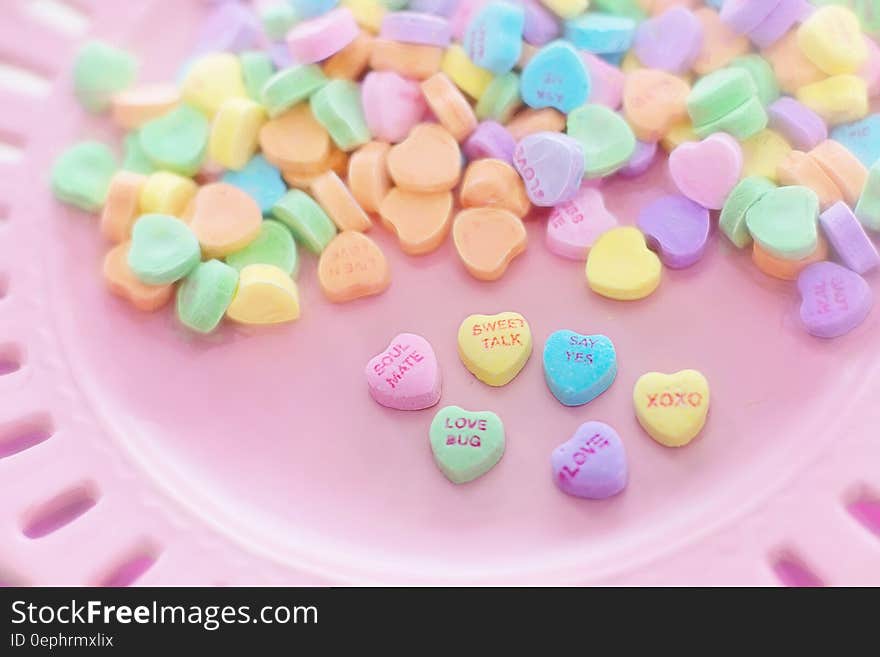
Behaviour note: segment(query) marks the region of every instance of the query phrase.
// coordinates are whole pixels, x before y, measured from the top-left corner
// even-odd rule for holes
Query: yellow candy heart
[[[246,166],[258,148],[258,139],[260,130],[267,120],[266,110],[260,105],[250,99],[240,98],[229,98],[219,107],[213,122],[209,143],[209,156],[216,163],[228,169],[241,170]]]
[[[761,176],[778,183],[777,172],[779,164],[783,162],[792,150],[788,142],[778,133],[772,130],[766,129],[741,142],[743,154],[743,168],[742,177],[755,176]]]
[[[829,75],[856,73],[868,57],[868,51],[862,33],[858,17],[849,8],[831,5],[818,8],[801,25],[797,31],[797,42],[804,55],[817,67]]]
[[[521,314],[513,312],[504,312],[494,315],[472,315],[466,318],[460,326],[458,334],[458,348],[460,357],[467,369],[483,382],[492,386],[503,386],[512,380],[524,366],[532,353],[532,337],[529,325]]]
[[[441,66],[442,71],[454,82],[457,87],[473,98],[479,99],[493,80],[493,74],[489,71],[478,66],[471,61],[462,47],[458,44],[454,44],[445,51]]]
[[[661,274],[661,264],[659,258],[647,248],[644,236],[637,228],[626,226],[609,230],[599,238],[590,250],[586,266],[586,276],[591,289],[602,296],[619,300],[634,300],[643,298],[651,294],[659,285]]]
[[[710,395],[708,382],[703,374],[695,370],[684,370],[671,374],[651,372],[640,377],[634,387],[633,400],[638,421],[644,429],[654,440],[668,447],[677,447],[686,445],[696,437],[704,426],[709,409]]]
[[[181,88],[184,101],[192,105],[212,118],[224,101],[230,98],[247,98],[240,61],[237,56],[227,53],[208,54],[194,62],[186,74]]]
[[[274,265],[252,264],[243,268],[240,273],[238,288],[227,311],[227,316],[234,321],[246,324],[273,324],[293,321],[299,318],[300,314],[299,296],[296,284],[286,272]]]
[[[857,75],[846,74],[833,76],[817,82],[803,86],[798,90],[796,96],[799,101],[821,116],[827,124],[834,126],[855,121],[865,117],[869,111],[869,102],[867,86],[865,80]]]

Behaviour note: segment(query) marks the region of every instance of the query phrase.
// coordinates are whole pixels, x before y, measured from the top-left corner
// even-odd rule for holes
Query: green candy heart
[[[371,135],[366,123],[362,106],[359,86],[355,83],[347,80],[334,79],[325,85],[311,97],[310,103],[314,117],[328,132],[336,145],[344,151],[350,151],[370,141]]]
[[[274,205],[271,212],[274,217],[290,228],[297,242],[302,244],[310,251],[316,254],[320,254],[336,234],[336,226],[320,206],[306,193],[297,189],[291,189]]]
[[[156,168],[152,163],[144,152],[140,144],[139,136],[137,132],[131,132],[124,139],[124,158],[122,168],[127,171],[148,175],[155,172]]]
[[[636,148],[636,140],[631,128],[621,115],[602,105],[594,104],[587,104],[576,109],[568,114],[566,133],[582,145],[585,164],[584,176],[588,178],[594,178],[606,176],[618,170],[630,160]]]
[[[638,0],[594,0],[591,4],[593,9],[615,15],[625,16],[637,20],[641,20],[647,17],[645,12],[639,4]]]
[[[771,180],[761,176],[749,176],[740,181],[731,192],[725,202],[719,218],[719,228],[737,248],[743,248],[751,244],[751,237],[746,222],[746,216],[749,209],[768,192],[777,187]]]
[[[185,176],[192,176],[198,171],[205,157],[209,134],[209,123],[202,113],[188,105],[182,105],[170,112],[145,124],[139,132],[140,145],[148,158],[156,167]]]
[[[476,115],[480,120],[491,119],[505,124],[511,117],[513,113],[521,104],[521,99],[519,91],[520,80],[517,74],[510,72],[509,73],[495,77],[486,88],[476,105],[475,109]]]
[[[51,185],[53,193],[60,201],[90,212],[95,212],[101,208],[105,200],[111,179],[118,167],[115,156],[106,145],[93,141],[86,141],[75,145],[63,152],[56,160],[52,168]]]
[[[84,45],[78,52],[75,59],[73,75],[74,80],[75,94],[80,103],[89,111],[97,113],[107,109],[114,94],[131,86],[137,75],[138,64],[136,58],[127,52],[99,41],[93,41]]]
[[[805,186],[788,186],[774,189],[764,194],[746,213],[746,220],[748,229],[755,241],[765,250],[777,257],[789,260],[800,260],[812,254],[816,249],[818,238],[818,227],[819,201],[815,192]]]
[[[880,231],[880,160],[870,168],[867,180],[859,200],[855,209],[855,214],[864,227],[876,231]]]
[[[260,18],[266,35],[273,41],[281,41],[293,25],[295,25],[299,19],[293,6],[288,2],[276,2],[272,3],[265,3],[260,12]]]
[[[233,298],[237,289],[239,274],[238,270],[217,260],[199,263],[195,268],[183,281],[177,290],[176,301],[176,310],[180,322],[192,330],[202,333],[210,333],[215,329],[223,317]]]
[[[693,125],[698,126],[721,119],[757,94],[757,89],[752,78],[746,70],[741,68],[728,68],[715,71],[700,79],[693,87],[687,99],[687,109],[692,121]]]
[[[260,102],[263,87],[272,76],[275,70],[272,60],[266,53],[259,51],[249,51],[241,53],[239,57],[241,65],[243,81],[249,97],[256,102]]]
[[[454,483],[461,484],[474,480],[487,472],[499,462],[505,450],[505,440],[504,429],[501,419],[494,413],[487,411],[473,412],[467,411],[457,406],[448,406],[438,411],[433,420],[429,432],[431,446],[436,463],[445,476]]]
[[[275,117],[281,114],[294,105],[308,99],[326,84],[328,80],[320,67],[314,64],[307,64],[281,70],[269,79],[263,87],[261,96],[262,102],[271,117]]]
[[[276,266],[292,276],[296,274],[298,267],[298,256],[295,241],[286,225],[274,220],[263,220],[259,235],[247,246],[241,250],[226,257],[226,263],[239,271],[249,264],[267,264]]]
[[[694,127],[694,131],[699,137],[704,138],[717,132],[725,132],[740,140],[745,140],[766,128],[769,119],[764,107],[756,95],[744,103],[719,119]]]
[[[737,57],[729,64],[729,68],[739,68],[744,70],[751,76],[756,88],[758,98],[765,107],[779,98],[781,94],[775,74],[771,65],[766,59],[756,54],[750,54]]]
[[[128,263],[131,270],[141,282],[151,285],[160,285],[172,283],[185,277],[199,264],[201,254],[198,240],[187,224],[172,216],[157,214],[142,215],[135,223],[132,232],[132,242],[128,255]]]

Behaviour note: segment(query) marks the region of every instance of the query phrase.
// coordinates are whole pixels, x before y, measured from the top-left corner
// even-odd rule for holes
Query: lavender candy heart
[[[637,141],[635,150],[628,163],[617,172],[617,174],[626,178],[631,178],[639,176],[646,172],[654,161],[658,151],[658,146],[657,142],[647,142]]]
[[[839,201],[833,205],[820,215],[819,222],[827,239],[834,249],[842,264],[859,274],[864,274],[880,265],[880,255],[859,221],[844,201]]]
[[[760,25],[748,33],[749,38],[755,46],[761,49],[769,48],[781,38],[797,23],[803,20],[813,10],[813,6],[806,0],[781,0]]]
[[[679,269],[691,266],[702,258],[708,241],[710,226],[709,210],[681,195],[668,195],[655,200],[641,210],[637,223],[639,228],[645,234],[648,246],[657,252],[662,262],[670,268]]]
[[[560,35],[560,27],[559,22],[554,15],[536,0],[521,0],[525,13],[525,19],[523,33],[523,40],[534,46],[541,46],[548,43]]]
[[[507,129],[502,125],[494,121],[482,121],[464,143],[463,152],[469,161],[485,158],[499,159],[511,164],[516,146],[516,141]]]
[[[720,10],[720,19],[725,25],[738,34],[746,34],[757,28],[764,21],[780,2],[780,0],[725,0]]]
[[[387,13],[381,23],[380,36],[381,38],[399,42],[442,47],[448,46],[452,37],[452,30],[449,22],[445,17],[423,12],[405,11]]]
[[[226,2],[215,6],[201,25],[196,52],[200,54],[212,52],[231,52],[236,53],[251,49],[258,45],[262,32],[262,27],[258,18],[250,8],[237,2]]]
[[[582,147],[578,141],[563,134],[552,132],[539,132],[523,138],[518,144],[514,152],[513,163],[525,183],[528,196],[534,205],[542,207],[550,207],[571,199],[578,193],[584,171],[584,159]]]
[[[554,450],[551,457],[552,469],[557,486],[564,492],[573,496],[590,499],[604,499],[615,495],[623,490],[627,484],[628,472],[626,453],[620,437],[609,425],[600,422],[592,421],[581,425],[570,439]]]
[[[782,135],[796,150],[807,152],[811,150],[828,138],[828,131],[824,120],[812,110],[793,98],[782,97],[770,105],[767,109],[769,120],[768,127]]]
[[[411,0],[409,4],[409,10],[414,11],[428,13],[440,16],[449,17],[455,12],[461,0]]]
[[[634,43],[634,51],[637,58],[645,67],[655,68],[674,73],[686,73],[699,55],[703,41],[703,30],[698,18],[688,8],[677,6],[641,23],[636,32]]]
[[[822,260],[807,267],[799,274],[797,286],[802,298],[800,317],[807,331],[812,335],[824,338],[831,338],[844,335],[861,324],[870,312],[873,302],[871,289],[865,280],[858,274],[838,264]]]

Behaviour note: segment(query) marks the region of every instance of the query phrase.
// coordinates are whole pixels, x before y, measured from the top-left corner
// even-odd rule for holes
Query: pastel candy
[[[257,151],[260,131],[267,119],[266,113],[262,105],[249,99],[233,98],[224,102],[217,111],[212,125],[208,149],[208,155],[213,163],[231,170],[239,170],[244,168]]]
[[[683,73],[689,70],[699,54],[703,41],[702,26],[693,12],[683,7],[673,7],[658,16],[653,17],[641,23],[636,31],[633,51],[640,62],[649,67],[675,73]]]
[[[301,18],[313,18],[325,14],[330,11],[338,5],[338,0],[288,0],[297,16]]]
[[[777,176],[778,182],[782,185],[804,186],[812,190],[818,198],[820,209],[823,210],[843,199],[842,192],[816,160],[808,154],[796,150],[790,152],[784,160],[778,165]]]
[[[825,140],[810,151],[809,155],[824,171],[840,191],[847,203],[854,206],[857,202],[866,182],[868,174],[867,168],[848,150],[838,142],[831,140]]]
[[[322,69],[327,77],[355,80],[360,78],[369,65],[374,43],[374,37],[368,32],[362,31],[351,43],[334,55],[323,62]]]
[[[865,320],[869,313],[873,304],[873,295],[870,287],[860,275],[840,265],[826,261],[813,264],[803,270],[797,279],[797,286],[801,296],[800,317],[805,328],[812,335],[824,338],[832,338],[841,336],[853,330]]]
[[[797,99],[821,116],[827,124],[833,126],[854,121],[866,117],[869,111],[869,102],[866,83],[863,79],[855,75],[847,74],[829,77],[823,80],[800,87],[797,92]]]
[[[719,218],[719,228],[737,248],[743,248],[750,244],[752,239],[747,227],[746,218],[749,209],[768,192],[775,189],[776,185],[767,178],[759,176],[749,176],[741,180],[731,192],[725,202]]]
[[[358,25],[351,11],[344,7],[332,10],[319,16],[297,24],[286,34],[286,43],[294,61],[306,64],[322,61],[337,53],[354,40],[360,32]]]
[[[749,39],[730,29],[720,18],[719,14],[711,8],[705,7],[699,7],[693,11],[701,26],[702,36],[701,48],[691,67],[694,72],[699,75],[705,75],[718,70],[728,65],[736,57],[744,55],[750,51]]]
[[[230,319],[238,323],[253,325],[266,325],[292,322],[300,317],[299,293],[296,284],[286,272],[270,264],[252,264],[243,268],[239,273],[239,285],[225,315]]]
[[[261,23],[250,7],[235,2],[224,2],[215,6],[203,20],[199,32],[197,52],[214,52],[218,51],[239,52],[255,47],[261,36]]]
[[[701,125],[717,121],[749,100],[755,97],[757,93],[757,89],[751,76],[743,68],[728,68],[716,71],[700,79],[693,87],[688,97],[687,102],[688,113],[694,125]]]
[[[774,255],[763,249],[759,243],[754,241],[752,251],[752,261],[759,270],[768,275],[782,280],[791,281],[796,280],[803,269],[816,262],[827,260],[829,256],[829,249],[827,241],[821,235],[818,240],[816,249],[808,256],[799,260],[787,260]]]
[[[518,113],[505,127],[517,141],[537,132],[558,132],[564,130],[566,117],[555,109],[547,108],[536,110],[528,108]]]
[[[620,69],[604,60],[600,57],[584,51],[581,55],[591,79],[591,88],[588,100],[593,103],[601,104],[615,110],[619,109],[622,103],[625,80],[625,75]]]
[[[225,259],[227,264],[239,271],[250,264],[268,264],[279,268],[289,275],[295,275],[298,268],[298,255],[295,242],[289,229],[283,224],[274,220],[264,220],[261,224],[257,237],[242,249],[229,254]]]
[[[513,312],[504,312],[493,315],[471,315],[461,323],[458,333],[458,353],[465,367],[477,378],[490,386],[499,387],[508,384],[524,367],[532,352],[532,334],[528,323],[521,314]]]
[[[420,193],[394,188],[382,200],[379,211],[384,226],[397,235],[402,250],[409,255],[422,255],[434,251],[443,243],[449,232],[453,210],[453,196],[451,192]]]
[[[460,191],[460,202],[463,208],[478,207],[495,207],[508,210],[520,218],[525,218],[531,207],[523,182],[513,167],[506,162],[498,159],[481,159],[471,163],[466,170]]]
[[[619,114],[602,105],[588,104],[571,111],[567,119],[566,133],[579,142],[583,151],[585,164],[584,175],[588,178],[604,177],[617,171],[629,161],[636,147],[636,140],[631,128]]]
[[[152,213],[167,214],[177,217],[183,217],[188,206],[198,190],[196,183],[189,178],[164,171],[160,171],[149,175],[141,190],[139,205],[141,213],[147,214]]]
[[[668,447],[680,447],[688,444],[701,432],[706,420],[710,403],[710,393],[708,381],[703,374],[695,370],[683,370],[669,375],[656,372],[650,372],[641,376],[636,383],[633,392],[633,400],[637,418],[644,430],[657,442]]]
[[[452,44],[442,55],[441,69],[460,89],[474,99],[479,99],[485,92],[493,78],[493,74],[488,70],[478,66],[472,62],[463,48],[457,44]],[[427,78],[437,71],[433,70],[423,77]]]
[[[139,133],[140,144],[145,154],[155,167],[190,177],[199,170],[207,152],[209,133],[209,125],[204,115],[199,111],[187,105],[182,105],[167,114],[144,124]]]
[[[372,71],[366,75],[361,86],[361,94],[366,124],[374,139],[394,143],[402,141],[408,136],[411,129],[421,121],[426,111],[426,107],[419,84],[415,81],[407,79],[392,71]]]
[[[331,154],[332,145],[328,132],[315,118],[308,104],[303,103],[295,106],[282,115],[267,122],[260,131],[259,140],[262,153],[271,164],[283,170],[295,170],[307,173],[315,173],[323,170],[327,161]]]
[[[867,167],[871,166],[880,159],[880,114],[873,114],[861,120],[847,124],[836,126],[831,133],[831,138],[843,145]]]
[[[540,132],[526,137],[519,142],[514,153],[513,163],[525,182],[528,195],[534,205],[545,207],[553,206],[572,198],[579,188],[584,171],[584,158],[583,149],[578,141],[565,135],[547,132]]]
[[[819,68],[829,75],[855,73],[868,57],[867,49],[861,34],[861,28],[857,16],[848,8],[832,5],[819,8],[798,27],[797,36],[798,44],[805,55]]]
[[[354,231],[343,231],[336,236],[322,252],[318,265],[318,277],[321,289],[330,302],[340,303],[384,292],[391,283],[390,271],[386,258],[377,245],[368,237],[362,233]]]
[[[501,122],[506,122],[510,120],[517,109],[521,106],[522,102],[520,95],[520,78],[516,73],[511,72],[494,77],[478,101],[475,107],[475,112],[478,119],[491,119]]]
[[[198,265],[183,281],[177,291],[176,309],[178,317],[182,324],[195,331],[202,333],[210,333],[215,329],[225,314],[232,300],[238,286],[238,271],[228,265],[216,260],[209,260]]]
[[[813,191],[803,186],[787,186],[774,189],[766,193],[747,210],[746,219],[748,229],[754,239],[767,251],[779,257],[792,260],[803,259],[815,250],[818,236],[817,225],[819,210],[819,199]]]
[[[681,193],[693,201],[709,209],[721,209],[728,195],[739,180],[743,164],[742,149],[733,138],[726,134],[719,133],[711,136],[700,142],[693,142],[682,144],[671,153],[669,159],[669,169],[672,178]]]
[[[272,215],[290,228],[297,242],[313,253],[320,254],[326,247],[336,234],[336,227],[320,206],[306,193],[296,188],[287,192],[275,205],[272,210]]]
[[[409,43],[444,47],[448,46],[451,40],[451,27],[449,21],[444,17],[417,11],[400,11],[386,14],[383,18],[380,33],[380,38]]]
[[[702,258],[709,238],[710,224],[709,210],[684,196],[670,195],[661,197],[643,208],[638,217],[638,227],[644,234],[647,239],[647,243],[657,251],[663,264],[671,268],[679,269],[691,266]]]
[[[456,216],[453,223],[453,239],[456,250],[466,269],[471,275],[480,280],[490,281],[499,279],[507,269],[511,261],[524,252],[527,242],[527,234],[521,219],[508,210],[496,207],[481,207],[461,210]]]
[[[757,54],[748,54],[736,58],[730,62],[729,67],[743,69],[749,74],[755,84],[758,98],[765,107],[778,99],[780,95],[779,85],[772,67],[765,58]]]
[[[202,250],[206,257],[223,257],[242,249],[255,239],[259,233],[262,220],[262,213],[253,198],[239,188],[223,183],[213,183],[201,187],[194,198],[193,211],[190,227],[198,239]]]
[[[416,126],[405,140],[390,149],[387,156],[387,165],[391,177],[397,186],[410,191],[430,193],[450,190],[457,185],[461,172],[461,156],[458,144],[454,137],[443,127],[435,124],[422,123]]]
[[[470,482],[485,474],[495,466],[503,456],[505,447],[505,437],[503,424],[497,415],[489,411],[469,412],[457,406],[448,406],[438,411],[432,422],[429,434],[430,442],[435,461],[442,472],[452,483],[459,484]]]
[[[523,5],[525,13],[525,18],[523,32],[523,40],[528,44],[534,46],[544,45],[560,35],[560,27],[556,17],[536,0],[524,0]]]
[[[110,106],[112,119],[120,127],[131,130],[137,129],[147,122],[165,114],[178,105],[181,100],[181,95],[176,85],[172,84],[150,84],[130,88],[116,93],[111,97]]]
[[[751,98],[738,107],[714,121],[694,126],[695,133],[702,138],[720,132],[724,132],[737,139],[744,140],[767,128],[768,120],[766,111],[757,96]]]
[[[392,70],[405,77],[420,80],[429,77],[438,71],[445,63],[444,51],[440,47],[415,44],[410,44],[379,38],[373,40],[369,63],[373,70]],[[454,45],[446,50],[446,55],[457,47],[460,51],[460,46]],[[461,50],[461,56],[466,59],[466,55]]]
[[[371,135],[364,116],[360,90],[357,84],[347,80],[331,80],[311,97],[310,103],[314,117],[328,132],[338,147],[345,151],[351,151],[371,140]]]
[[[880,231],[880,163],[875,163],[869,170],[868,178],[858,202],[855,208],[855,214],[864,227],[876,231]]]
[[[63,202],[89,212],[97,211],[104,203],[113,176],[118,166],[112,151],[106,145],[93,141],[84,141],[71,147],[62,153],[54,162],[51,174],[51,183],[52,191],[56,198]]]
[[[375,401],[383,406],[400,410],[419,410],[431,407],[438,403],[441,395],[441,375],[436,355],[430,343],[422,336],[410,333],[401,333],[394,337],[386,348],[367,363],[365,373],[370,394]]]
[[[524,102],[532,108],[552,107],[566,113],[586,102],[590,93],[590,78],[582,59],[569,44],[557,40],[540,49],[522,71],[521,82],[521,92]]]
[[[551,392],[564,406],[580,406],[593,400],[610,387],[617,375],[617,361],[615,348],[610,339],[603,335],[584,335],[568,330],[560,330],[551,334],[545,343],[543,355],[543,363],[545,380]]]
[[[327,78],[319,66],[312,64],[305,64],[283,69],[275,74],[265,82],[260,92],[260,99],[270,117],[276,117],[294,105],[308,99],[328,82]]]
[[[635,227],[625,226],[609,230],[602,234],[590,250],[586,266],[586,275],[589,286],[596,293],[609,298],[620,300],[637,300],[650,295],[659,286],[662,266],[659,259],[646,245],[644,235]]]
[[[468,137],[477,126],[477,119],[473,109],[464,95],[443,72],[434,75],[421,83],[421,92],[437,119],[457,141],[461,141]]]
[[[581,425],[570,439],[555,449],[551,457],[551,464],[556,485],[566,494],[581,498],[599,500],[611,497],[619,493],[626,487],[628,478],[628,469],[625,449],[619,436],[608,424],[592,421]]]
[[[272,40],[277,42],[282,39],[293,25],[300,19],[291,3],[283,2],[266,1],[258,4],[259,17],[265,34]]]
[[[520,56],[525,15],[522,7],[505,2],[496,1],[488,3],[476,12],[468,25],[463,38],[463,46],[470,59],[478,66],[497,74],[504,74],[511,70]]]
[[[197,266],[200,260],[200,250],[198,241],[195,235],[185,223],[171,216],[155,214],[142,215],[135,223],[132,232],[132,242],[128,254],[128,263],[131,270],[141,282],[151,285],[160,285],[172,283],[184,277]]]
[[[211,118],[227,98],[244,98],[248,96],[244,84],[240,59],[231,53],[212,53],[199,58],[189,68],[181,85],[183,100]]]
[[[257,203],[264,215],[269,213],[274,205],[285,193],[287,188],[282,179],[280,171],[261,155],[255,155],[241,170],[224,172],[222,181],[238,188],[250,195]]]
[[[880,265],[880,257],[876,248],[851,210],[844,202],[838,202],[820,215],[819,222],[824,234],[836,253],[842,264],[859,274],[864,274]]]
[[[782,97],[768,107],[769,127],[783,136],[796,149],[803,151],[809,151],[828,137],[827,127],[823,119],[810,109],[793,98]]]
[[[621,176],[629,178],[640,176],[648,170],[655,160],[658,152],[657,142],[649,142],[637,141],[635,149],[630,159],[617,173]]]
[[[764,21],[756,28],[749,32],[749,38],[757,48],[767,48],[775,43],[786,34],[800,21],[808,15],[814,9],[807,0],[779,0],[776,5]]]
[[[563,19],[570,19],[584,12],[589,5],[589,0],[541,0],[541,2],[558,16]]]
[[[502,160],[512,164],[514,152],[516,148],[516,142],[508,130],[500,124],[493,121],[481,121],[463,144],[464,155],[471,161],[487,158]]]
[[[733,30],[741,34],[747,34],[760,26],[778,4],[780,0],[724,0],[721,6],[720,15],[721,20]]]
[[[569,259],[585,261],[590,248],[603,233],[618,226],[618,219],[606,209],[602,193],[597,189],[583,185],[574,198],[554,207],[546,225],[545,241],[548,249],[555,254]]]
[[[134,56],[125,51],[99,41],[91,41],[82,46],[76,54],[73,73],[75,94],[80,103],[91,112],[102,112],[110,106],[112,95],[131,86],[137,76],[138,64]]]
[[[348,188],[335,171],[331,170],[319,175],[311,182],[311,192],[314,197],[327,213],[340,230],[351,230],[366,231],[372,227],[372,222],[353,196]]]
[[[689,85],[677,76],[662,71],[650,69],[640,69],[627,74],[623,95],[623,112],[637,139],[648,142],[661,140],[676,123],[687,117],[686,101],[690,92]]]
[[[151,312],[159,309],[167,304],[174,292],[173,284],[150,285],[142,282],[131,270],[128,264],[128,254],[130,247],[130,242],[122,242],[114,246],[106,255],[103,262],[102,273],[107,286],[111,293],[127,301],[136,309],[146,312]]]
[[[635,38],[636,22],[629,17],[600,13],[587,13],[566,22],[565,27],[565,37],[578,48],[589,52],[601,54],[625,52],[630,49]]]
[[[122,170],[117,172],[111,179],[101,217],[101,232],[108,239],[116,243],[127,241],[130,237],[132,226],[140,214],[139,209],[140,193],[146,181],[146,177],[140,174]]]
[[[362,208],[368,212],[378,212],[380,204],[391,188],[391,183],[387,169],[386,160],[390,146],[386,143],[373,141],[354,152],[348,162],[348,182],[351,192]]]

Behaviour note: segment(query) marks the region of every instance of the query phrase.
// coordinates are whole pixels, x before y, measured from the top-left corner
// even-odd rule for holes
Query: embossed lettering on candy
[[[623,490],[627,484],[628,474],[627,458],[623,444],[617,433],[609,425],[599,422],[587,422],[579,427],[573,437],[553,451],[551,461],[555,480],[558,487],[567,494],[588,499],[604,499],[615,495]]]
[[[458,334],[459,355],[468,370],[485,383],[492,386],[503,386],[513,379],[525,365],[532,351],[532,337],[530,328],[524,317],[518,313],[505,312],[494,315],[472,315],[465,319],[460,326]]]
[[[433,406],[439,401],[441,394],[441,376],[435,352],[429,342],[421,336],[409,333],[401,333],[395,337],[384,351],[373,358],[367,363],[365,373],[370,393],[374,400],[384,406],[400,410],[419,410]]]
[[[499,462],[505,450],[505,435],[502,421],[496,414],[488,411],[471,412],[456,406],[448,406],[438,411],[432,422],[429,435],[431,447],[437,465],[449,480],[457,484],[467,483],[485,474]]]
[[[603,335],[582,335],[569,330],[562,330],[554,332],[546,341],[543,356],[545,380],[553,395],[565,406],[576,406],[588,403],[609,388],[617,373],[616,351],[610,339]]]

